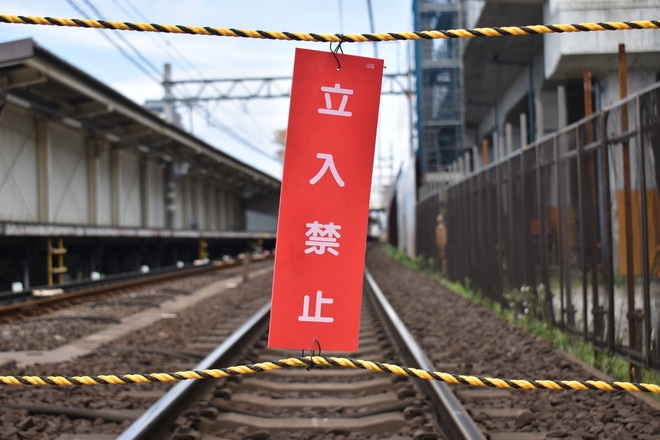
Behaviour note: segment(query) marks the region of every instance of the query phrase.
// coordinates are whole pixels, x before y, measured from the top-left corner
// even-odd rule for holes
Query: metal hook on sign
[[[341,47],[343,41],[340,41],[337,47],[333,50],[332,46],[332,42],[330,42],[330,50],[334,57],[337,62],[337,70],[340,70],[341,66],[337,53],[341,50],[342,55],[344,53],[342,48]],[[339,35],[341,39],[341,34],[339,34]]]
[[[315,350],[312,350],[312,352],[309,360],[309,364],[306,368],[307,371],[309,371],[314,367],[314,363],[313,359],[315,355]],[[318,356],[321,356],[321,348],[319,340],[315,337],[314,340],[316,342],[318,349]],[[302,357],[305,358],[305,353],[304,355],[305,350],[303,348],[302,353]]]

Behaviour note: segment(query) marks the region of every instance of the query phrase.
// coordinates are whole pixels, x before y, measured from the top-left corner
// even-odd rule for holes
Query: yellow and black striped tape
[[[320,42],[368,42],[462,38],[533,35],[555,33],[625,30],[652,29],[660,29],[660,20],[650,20],[543,25],[515,26],[426,31],[353,34],[328,34],[276,31],[250,30],[201,26],[193,26],[126,22],[92,19],[62,18],[35,16],[21,16],[0,14],[0,23],[43,25],[149,32],[237,37],[263,39]]]
[[[454,384],[510,389],[541,390],[590,390],[639,392],[660,394],[660,385],[645,383],[591,380],[582,381],[572,380],[535,380],[490,378],[429,371],[386,363],[346,358],[318,356],[307,356],[217,369],[194,370],[166,373],[152,373],[117,375],[75,376],[0,376],[0,384],[13,385],[58,386],[171,382],[185,380],[219,378],[277,370],[276,369],[310,367],[349,368],[362,369]]]

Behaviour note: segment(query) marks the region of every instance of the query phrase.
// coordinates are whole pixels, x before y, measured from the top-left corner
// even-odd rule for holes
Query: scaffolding
[[[438,39],[440,40],[417,41],[415,45],[417,91],[418,89],[417,112],[418,116],[417,125],[419,143],[417,158],[423,174],[445,172],[463,155],[462,143],[463,119],[461,51],[461,42],[457,39]],[[413,0],[415,23],[415,29],[438,30],[460,28],[461,14],[460,0]]]

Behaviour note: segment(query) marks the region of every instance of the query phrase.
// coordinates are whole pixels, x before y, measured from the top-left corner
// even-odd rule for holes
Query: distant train
[[[367,235],[367,241],[377,241],[382,239],[383,234],[385,230],[384,225],[384,219],[385,215],[384,210],[380,209],[371,209],[369,213]]]

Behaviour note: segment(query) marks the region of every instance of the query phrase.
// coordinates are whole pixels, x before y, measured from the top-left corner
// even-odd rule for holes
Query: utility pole
[[[373,15],[371,0],[367,0],[368,12],[370,24],[370,31],[373,35],[375,33],[375,29]],[[374,58],[378,58],[378,43],[374,41]]]
[[[174,98],[172,93],[171,72],[171,66],[168,62],[164,66],[164,79],[163,83],[164,89],[164,114],[167,122],[174,123]]]

